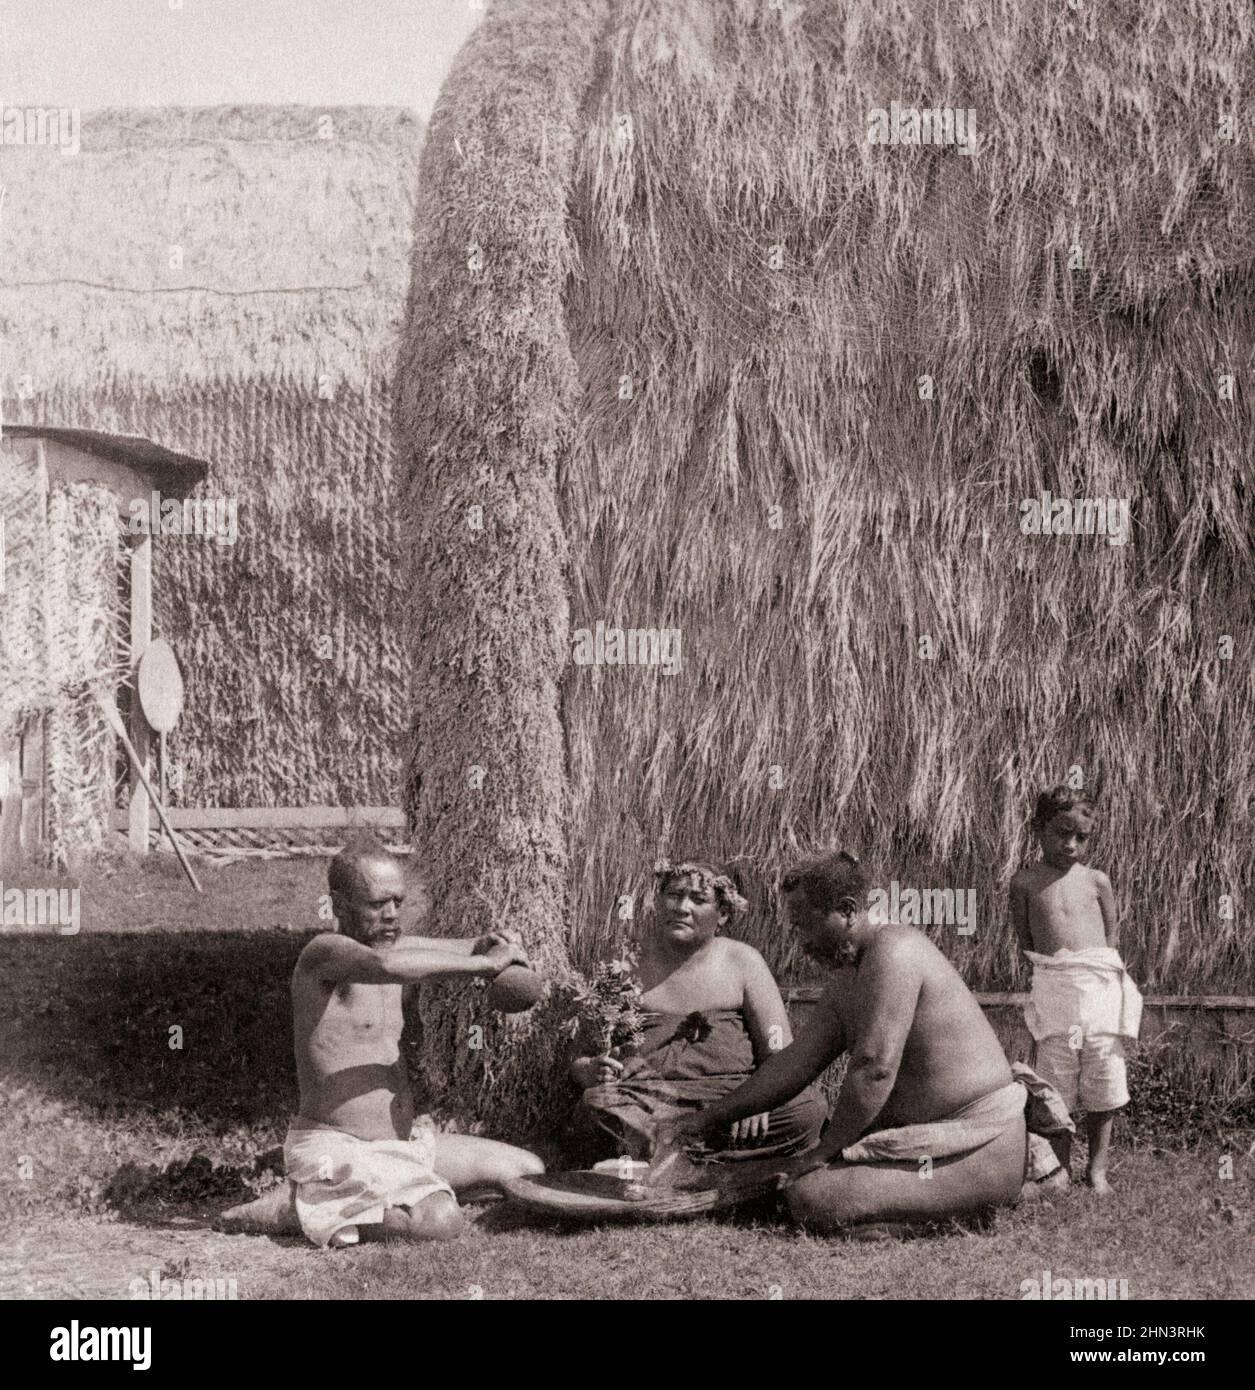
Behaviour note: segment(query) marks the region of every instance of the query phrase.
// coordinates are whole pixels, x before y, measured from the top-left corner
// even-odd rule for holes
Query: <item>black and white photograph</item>
[[[1042,1364],[1218,1362],[1222,1322],[1255,1296],[1255,14],[1250,0],[0,0],[0,1295],[48,1375],[78,1361],[169,1373],[213,1365],[247,1309],[172,1317],[154,1303],[267,1303],[317,1374],[322,1304],[351,1300],[383,1336],[392,1303],[854,1302],[878,1345],[982,1303]]]

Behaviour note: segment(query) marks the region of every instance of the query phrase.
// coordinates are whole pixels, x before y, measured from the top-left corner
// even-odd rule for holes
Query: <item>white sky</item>
[[[429,114],[453,56],[482,15],[483,0],[0,0],[0,104],[78,107],[262,103],[403,105]]]

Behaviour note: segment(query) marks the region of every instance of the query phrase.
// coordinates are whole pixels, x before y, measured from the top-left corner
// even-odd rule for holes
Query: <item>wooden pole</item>
[[[21,853],[28,858],[34,858],[44,844],[46,829],[45,785],[46,777],[46,714],[41,714],[31,724],[21,739],[21,764],[22,794],[20,806],[20,833]]]
[[[21,858],[21,770],[20,739],[14,739],[8,747],[0,743],[0,871],[9,868],[16,868]]]
[[[133,768],[139,775],[138,781],[132,776],[128,813],[128,839],[130,847],[136,853],[145,854],[149,851],[150,801],[147,774],[151,733],[133,686],[130,715],[131,738],[128,742]],[[131,674],[134,682],[139,660],[152,638],[152,541],[151,530],[132,539],[130,570],[130,641],[132,660]]]
[[[130,754],[133,766],[143,786],[155,805],[160,822],[170,838],[179,861],[191,884],[198,893],[204,892],[188,861],[168,819],[162,802],[156,795],[134,747],[128,737],[115,703],[110,697],[98,697],[107,721],[124,744]]]

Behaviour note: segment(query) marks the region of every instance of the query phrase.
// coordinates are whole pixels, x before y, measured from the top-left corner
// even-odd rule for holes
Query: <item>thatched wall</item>
[[[70,865],[94,853],[101,847],[111,803],[116,740],[101,711],[97,696],[112,692],[122,648],[117,596],[125,559],[114,494],[95,483],[72,483],[51,488],[48,501],[45,604],[50,696],[45,725],[45,755],[48,769],[47,852],[54,865]]]
[[[1159,990],[1250,988],[1255,966],[1240,907],[1226,920],[1221,895],[1250,902],[1253,876],[1243,825],[1254,791],[1250,442],[1255,436],[1255,149],[1218,135],[1219,117],[1248,110],[1255,88],[1255,18],[1243,4],[1126,4],[1076,12],[1066,6],[792,5],[618,5],[569,200],[582,258],[564,316],[581,374],[578,443],[560,487],[572,563],[572,625],[679,626],[686,649],[683,674],[571,668],[564,690],[579,878],[573,905],[582,957],[597,953],[618,894],[640,887],[658,841],[745,858],[759,914],[748,932],[789,970],[768,906],[772,871],[797,843],[843,842],[900,883],[976,890],[976,933],[938,933],[973,986],[1005,987],[1016,951],[1004,908],[1007,879],[1030,852],[1025,826],[1034,791],[1078,766],[1105,803],[1095,858],[1109,869],[1125,909],[1127,954],[1138,977]],[[1132,540],[1021,534],[1019,503],[1047,489],[1056,496],[1129,498]],[[869,112],[891,103],[973,109],[982,148],[870,145]]]
[[[1245,118],[1255,95],[1255,18],[1245,0],[1153,0],[1098,6],[763,3],[758,0],[500,0],[447,79],[425,156],[415,252],[416,301],[441,307],[409,328],[398,383],[405,403],[437,385],[435,411],[402,410],[412,576],[436,601],[418,616],[415,807],[451,907],[466,908],[473,885],[493,886],[542,940],[561,930],[581,966],[605,951],[659,850],[739,856],[754,907],[745,932],[785,974],[796,970],[770,909],[773,873],[797,849],[835,841],[860,849],[887,881],[976,891],[976,933],[935,933],[973,987],[1008,987],[1015,958],[1005,884],[1031,850],[1025,829],[1034,791],[1077,768],[1104,803],[1095,857],[1117,884],[1131,968],[1153,990],[1251,990],[1255,970],[1245,918],[1253,887],[1245,821],[1254,793],[1250,441],[1255,435],[1255,165]],[[682,631],[682,672],[562,663],[561,639],[597,623]],[[1022,534],[1020,504],[1042,494],[1129,500],[1131,540]],[[869,112],[890,104],[973,109],[980,150],[868,143]],[[465,790],[469,763],[491,767],[491,790]],[[485,532],[468,532],[462,512],[484,502]]]
[[[0,605],[0,741],[8,745],[37,715],[45,703],[44,683],[49,665],[47,647],[47,511],[48,477],[37,455],[30,451],[23,455],[0,446],[0,516],[3,520],[3,601]]]
[[[188,702],[169,749],[183,776],[173,801],[188,805],[389,804],[399,795],[398,756],[404,717],[405,674],[396,620],[401,604],[396,516],[392,503],[391,376],[404,295],[421,123],[396,110],[223,108],[86,113],[78,157],[39,147],[0,148],[0,178],[6,185],[0,318],[5,419],[11,422],[61,424],[143,435],[211,463],[205,495],[237,499],[239,535],[233,546],[198,537],[159,537],[154,542],[155,630],[172,641],[184,668]]]
[[[34,449],[0,449],[0,550],[0,755],[20,737],[32,738],[50,772],[40,814],[47,858],[61,868],[91,856],[100,848],[111,804],[116,741],[101,712],[97,696],[112,690],[125,671],[118,596],[123,547],[118,527],[116,499],[108,489],[95,483],[52,484]]]

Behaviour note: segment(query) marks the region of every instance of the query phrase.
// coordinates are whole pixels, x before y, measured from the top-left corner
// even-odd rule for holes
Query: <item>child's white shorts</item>
[[[1084,1037],[1080,1048],[1071,1047],[1069,1034],[1056,1034],[1036,1041],[1034,1069],[1060,1092],[1070,1112],[1077,1111],[1078,1105],[1089,1113],[1119,1109],[1128,1104],[1129,1096],[1123,1039],[1116,1034],[1097,1034]]]

